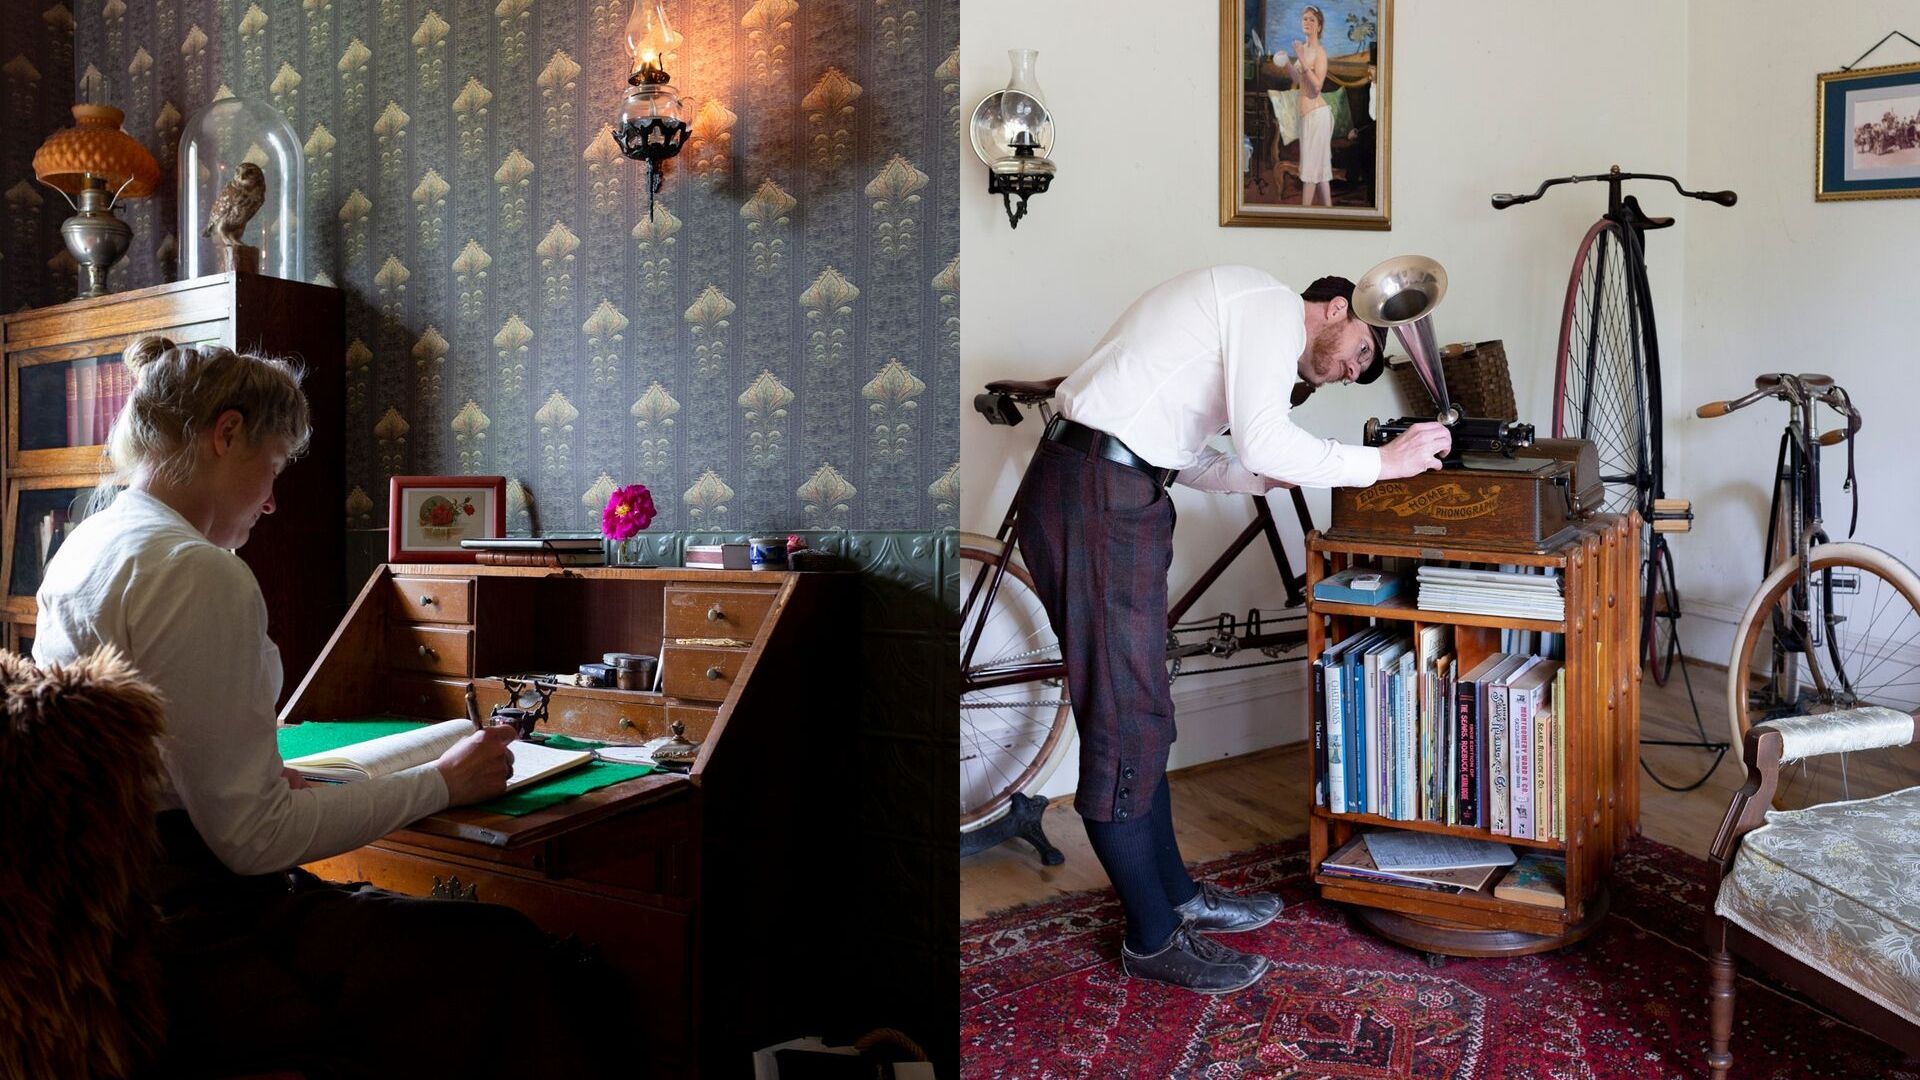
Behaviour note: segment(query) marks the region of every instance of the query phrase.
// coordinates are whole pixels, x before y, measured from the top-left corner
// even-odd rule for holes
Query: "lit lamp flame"
[[[675,57],[684,37],[669,27],[664,9],[664,0],[636,0],[626,27],[626,43],[633,56],[633,67],[629,82],[667,82],[666,61]]]

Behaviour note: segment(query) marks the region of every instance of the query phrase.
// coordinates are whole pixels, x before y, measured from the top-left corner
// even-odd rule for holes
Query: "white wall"
[[[1848,63],[1893,27],[1912,28],[1913,3],[1879,0],[1814,7],[1782,0],[1692,0],[1687,78],[1691,137],[1687,174],[1702,187],[1736,189],[1741,199],[1730,211],[1707,206],[1691,214],[1686,246],[1686,362],[1665,385],[1684,408],[1670,423],[1667,438],[1688,448],[1680,473],[1669,481],[1670,492],[1695,500],[1696,528],[1673,546],[1684,605],[1683,640],[1691,654],[1724,664],[1730,652],[1733,623],[1758,582],[1770,477],[1786,407],[1768,402],[1715,421],[1693,419],[1691,406],[1749,391],[1756,372],[1827,372],[1851,390],[1865,418],[1857,449],[1863,502],[1857,537],[1911,563],[1920,558],[1916,465],[1920,460],[1920,393],[1915,392],[1915,302],[1920,286],[1914,243],[1920,236],[1920,200],[1814,201],[1815,75]],[[1845,452],[1823,456],[1827,531],[1844,539],[1852,499],[1842,492]],[[1896,38],[1867,60],[1865,66],[1920,61],[1920,51]]]
[[[1008,79],[1006,48],[1039,49],[1038,79],[1059,126],[1054,190],[1035,198],[1018,230],[1011,230],[971,148],[963,150],[961,222],[966,294],[962,318],[962,527],[989,533],[997,526],[1039,432],[1037,423],[991,428],[972,411],[970,397],[988,379],[1063,375],[1075,367],[1122,309],[1147,287],[1188,268],[1231,262],[1255,264],[1300,287],[1326,272],[1356,277],[1382,257],[1411,252],[1437,257],[1450,271],[1450,292],[1434,318],[1440,341],[1505,339],[1524,420],[1549,423],[1553,348],[1568,268],[1578,237],[1604,207],[1604,191],[1592,185],[1557,190],[1539,203],[1495,213],[1487,201],[1493,191],[1527,191],[1548,175],[1627,169],[1685,174],[1689,165],[1685,103],[1689,28],[1684,7],[1656,0],[1533,3],[1413,0],[1397,5],[1394,31],[1392,230],[1374,232],[1217,226],[1218,5],[1207,0],[967,0],[962,9],[962,114]],[[1175,682],[1180,731],[1174,762],[1185,764],[1305,737],[1296,666]],[[1177,596],[1248,519],[1247,502],[1177,489],[1180,518],[1172,586]],[[1386,378],[1371,386],[1323,391],[1297,417],[1316,432],[1356,442],[1365,417],[1401,415],[1402,406]],[[1675,313],[1681,294],[1685,238],[1698,214],[1656,198],[1648,206],[1682,222],[1657,236],[1649,254],[1658,309]],[[1255,550],[1195,610],[1279,607],[1282,594],[1270,561]],[[1682,355],[1683,320],[1671,316],[1662,342],[1671,357]],[[1056,775],[1047,793],[1071,790],[1072,776]],[[1793,90],[1803,112],[1811,75]],[[1621,27],[1635,29],[1632,48],[1619,45]],[[1718,44],[1732,65],[1739,50]]]

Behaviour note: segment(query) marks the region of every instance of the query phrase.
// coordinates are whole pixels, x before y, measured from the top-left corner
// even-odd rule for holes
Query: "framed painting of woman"
[[[1220,224],[1375,229],[1390,229],[1390,129],[1392,0],[1221,0]]]

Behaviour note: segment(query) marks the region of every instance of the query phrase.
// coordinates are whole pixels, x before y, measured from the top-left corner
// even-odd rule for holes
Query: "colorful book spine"
[[[1479,745],[1476,721],[1478,711],[1476,697],[1478,687],[1476,682],[1463,679],[1455,685],[1454,718],[1457,746],[1457,770],[1454,784],[1456,803],[1455,824],[1479,827],[1478,773]]]
[[[1347,812],[1347,800],[1344,710],[1343,666],[1337,656],[1330,665],[1323,658],[1320,664],[1322,670],[1316,674],[1316,685],[1324,685],[1324,719],[1326,729],[1327,753],[1325,769],[1327,789],[1327,804],[1332,811],[1342,813]]]
[[[1366,734],[1366,702],[1362,692],[1365,684],[1364,654],[1348,653],[1345,675],[1347,682],[1343,719],[1347,730],[1348,812],[1363,813],[1369,810],[1369,793],[1366,781],[1368,753]]]
[[[1502,682],[1487,687],[1487,720],[1489,751],[1488,800],[1486,829],[1502,835],[1510,835],[1510,791],[1508,769],[1510,754],[1508,745],[1509,697],[1506,684]]]
[[[1567,665],[1563,665],[1553,675],[1553,747],[1549,751],[1553,757],[1553,836],[1560,838],[1567,836]]]
[[[1536,837],[1548,840],[1556,836],[1553,808],[1555,793],[1552,746],[1553,740],[1552,730],[1558,721],[1559,703],[1552,693],[1550,680],[1540,691],[1541,700],[1535,711],[1534,766],[1534,802]]]
[[[1508,735],[1509,835],[1524,839],[1535,839],[1534,788],[1535,736],[1534,712],[1538,699],[1537,688],[1513,687],[1508,690]]]
[[[1314,805],[1325,808],[1328,804],[1327,772],[1328,768],[1326,682],[1325,678],[1326,658],[1323,656],[1315,659],[1311,666],[1311,712],[1313,759],[1313,791]]]

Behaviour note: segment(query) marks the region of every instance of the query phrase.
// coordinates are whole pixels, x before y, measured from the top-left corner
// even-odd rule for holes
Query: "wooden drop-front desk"
[[[702,746],[691,775],[656,774],[625,782],[519,818],[458,808],[430,816],[363,848],[308,867],[330,881],[369,881],[397,892],[495,901],[522,910],[550,933],[575,936],[626,976],[620,1028],[657,1076],[734,1076],[746,1070],[750,1049],[805,1032],[797,1028],[834,1015],[830,994],[849,943],[832,932],[851,903],[839,863],[847,835],[826,818],[846,803],[830,793],[849,781],[849,730],[856,720],[848,574],[618,569],[559,570],[463,565],[387,565],[374,574],[281,715],[283,723],[389,713],[435,720],[464,715],[463,689],[472,678],[484,712],[507,698],[499,674],[569,671],[612,650],[658,655],[663,667],[663,693],[562,687],[551,698],[549,730],[578,737],[634,744],[665,734],[677,719]],[[421,986],[422,993],[458,992],[458,988]],[[728,644],[679,644],[689,638]]]

